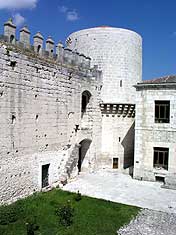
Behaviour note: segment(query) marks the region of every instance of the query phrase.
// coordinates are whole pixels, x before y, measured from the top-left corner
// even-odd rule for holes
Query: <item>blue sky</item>
[[[27,24],[33,36],[39,30],[46,39],[50,34],[56,43],[60,40],[64,42],[67,36],[71,33],[78,30],[91,27],[105,25],[130,29],[139,33],[143,38],[143,79],[149,79],[172,74],[176,74],[176,4],[176,0],[94,0],[0,0],[0,34],[3,34],[3,24],[9,17],[13,17],[19,29],[23,24]]]

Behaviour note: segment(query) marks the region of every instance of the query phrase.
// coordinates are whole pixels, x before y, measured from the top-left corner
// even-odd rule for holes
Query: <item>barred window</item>
[[[155,123],[169,123],[170,121],[170,101],[155,101]]]
[[[169,149],[167,148],[158,147],[154,147],[154,153],[153,166],[156,168],[162,168],[166,170],[168,170],[168,163],[169,153]]]

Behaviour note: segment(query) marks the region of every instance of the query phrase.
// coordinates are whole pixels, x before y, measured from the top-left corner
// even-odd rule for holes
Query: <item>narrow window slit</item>
[[[11,124],[14,124],[16,119],[15,115],[12,114],[11,120]]]

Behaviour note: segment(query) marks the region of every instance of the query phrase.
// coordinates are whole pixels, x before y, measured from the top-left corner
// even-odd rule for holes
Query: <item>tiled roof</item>
[[[140,84],[145,84],[143,85],[148,84],[156,84],[171,83],[176,83],[176,75],[172,75],[164,77],[148,80],[145,80],[141,83],[137,83]]]

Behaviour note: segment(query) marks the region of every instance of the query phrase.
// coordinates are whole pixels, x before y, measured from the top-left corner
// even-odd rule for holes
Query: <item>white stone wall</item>
[[[134,152],[133,154],[134,148],[134,118],[122,117],[123,116],[119,117],[117,115],[109,114],[108,115],[104,114],[102,118],[102,147],[101,151],[102,151],[102,161],[103,168],[112,168],[113,166],[113,158],[118,158],[119,164],[119,170],[123,171],[123,169],[129,166],[128,163],[132,163]]]
[[[92,65],[96,64],[101,71],[102,69],[103,79],[103,86],[101,94],[102,99],[104,103],[135,103],[135,88],[132,86],[134,85],[142,80],[142,40],[140,36],[136,33],[132,31],[124,29],[108,27],[97,27],[95,28],[87,29],[76,32],[67,37],[71,39],[71,43],[68,44],[68,47],[79,52],[84,54],[92,58]],[[122,81],[122,87],[120,87],[120,81]]]
[[[164,85],[163,88],[149,89],[141,89],[137,91],[136,98],[137,103],[136,108],[135,133],[135,148],[134,171],[134,177],[137,178],[147,180],[155,180],[155,176],[163,176],[163,177],[169,173],[176,173],[176,162],[175,158],[176,154],[176,91],[173,87],[173,89],[164,88]],[[157,170],[153,168],[153,147],[164,147],[169,148],[169,157],[168,170]],[[166,100],[170,101],[170,123],[155,123],[155,100]]]
[[[67,45],[70,49],[75,50],[88,56],[92,59],[92,65],[98,65],[98,67],[102,72],[103,86],[101,92],[101,98],[103,103],[112,104],[135,104],[135,95],[136,91],[133,86],[138,82],[141,82],[142,78],[142,38],[136,33],[132,31],[124,29],[108,27],[97,27],[79,31],[71,34],[68,38],[69,43]],[[119,158],[119,170],[123,171],[124,168],[132,164],[134,153],[134,130],[133,128],[134,118],[123,117],[118,115],[113,115],[113,113],[109,113],[108,115],[103,115],[102,122],[102,136],[101,159],[99,159],[99,168],[112,168],[113,158]]]
[[[101,116],[99,105],[100,100],[99,95],[101,82],[91,77],[87,77],[88,71],[79,69],[64,65],[62,66],[50,60],[39,57],[31,51],[31,52],[20,51],[20,49],[11,47],[0,42],[0,133],[0,198],[1,202],[10,201],[37,191],[41,189],[41,169],[43,164],[50,164],[49,171],[49,183],[50,185],[59,180],[59,177],[65,169],[65,165],[70,155],[69,145],[73,146],[85,138],[90,138],[92,142],[90,149],[91,154],[96,158],[100,152]],[[91,129],[81,130],[81,99],[83,90],[88,90],[92,95],[92,106],[91,111],[92,121],[92,125]],[[79,125],[79,131],[75,132],[75,125]]]

